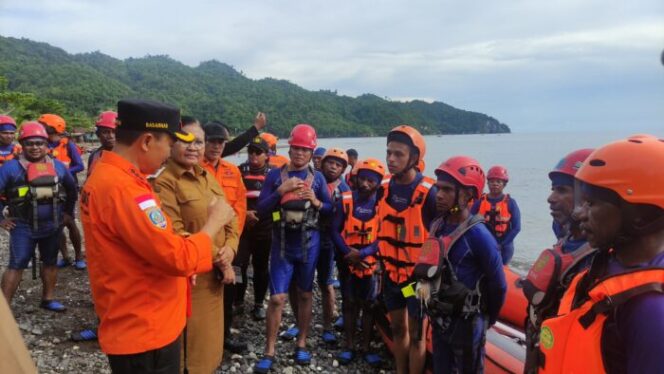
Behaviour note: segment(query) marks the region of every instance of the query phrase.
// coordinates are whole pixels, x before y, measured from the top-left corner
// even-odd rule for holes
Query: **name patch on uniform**
[[[146,209],[157,207],[156,201],[154,200],[153,196],[148,194],[149,195],[143,195],[136,198],[135,199],[136,202],[141,210],[145,211]]]
[[[152,224],[157,227],[163,229],[165,229],[167,225],[167,221],[160,208],[156,207],[153,207],[146,210],[146,213]]]

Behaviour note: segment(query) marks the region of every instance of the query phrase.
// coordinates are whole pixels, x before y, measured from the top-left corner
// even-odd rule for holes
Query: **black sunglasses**
[[[23,141],[23,146],[28,147],[42,147],[46,145],[47,143],[44,141],[31,141],[27,140],[29,141]]]

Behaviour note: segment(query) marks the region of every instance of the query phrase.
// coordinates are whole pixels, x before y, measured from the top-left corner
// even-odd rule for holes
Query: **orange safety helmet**
[[[385,176],[386,170],[384,166],[378,159],[372,158],[368,158],[357,162],[351,173],[353,175],[357,175],[360,170],[366,170],[374,172],[380,175],[381,180]]]
[[[31,121],[26,123],[22,124],[19,132],[19,141],[23,140],[28,138],[37,137],[43,138],[47,140],[48,138],[47,132],[42,124],[38,122]]]
[[[333,157],[343,161],[343,162],[346,168],[348,165],[348,157],[346,151],[340,148],[329,148],[325,153],[321,160],[321,165],[325,160],[325,159],[329,157]]]
[[[16,123],[14,119],[10,116],[6,115],[0,115],[0,125],[10,125],[16,128]]]
[[[278,140],[278,137],[270,133],[264,132],[259,135],[268,145],[271,148],[275,148],[277,144]]]
[[[297,124],[292,130],[288,142],[289,146],[295,146],[310,149],[313,151],[316,147],[317,143],[317,137],[315,129],[311,125],[307,124]]]
[[[397,134],[403,134],[407,136],[410,140],[412,142],[412,146],[418,150],[419,156],[417,161],[423,160],[425,156],[426,151],[426,147],[424,139],[420,132],[413,127],[409,125],[400,125],[395,127],[388,133],[387,140],[388,144],[391,140],[392,142],[392,137]]]
[[[470,157],[464,156],[456,156],[450,158],[439,165],[439,166],[435,171],[436,176],[440,178],[441,174],[448,174],[463,186],[474,188],[474,198],[479,198],[483,192],[485,183],[485,175],[478,161]]]
[[[96,126],[99,127],[109,128],[112,129],[116,129],[116,125],[117,113],[113,111],[105,111],[101,113],[100,114],[96,122]]]
[[[66,128],[66,124],[65,120],[61,117],[55,114],[42,114],[37,120],[42,124],[48,126],[54,129],[56,133],[60,134],[64,133]]]
[[[664,194],[661,189],[664,184],[664,174],[661,169],[661,165],[664,165],[664,139],[659,139],[653,136],[645,135],[634,136],[605,145],[595,150],[583,164],[576,174],[576,179],[585,183],[614,191],[625,201],[635,204],[649,204],[664,209]]]
[[[420,159],[416,168],[421,172],[419,173],[424,173],[424,171],[426,167],[425,161],[422,159]]]
[[[501,181],[508,182],[509,178],[508,173],[506,168],[500,165],[498,165],[491,167],[488,171],[487,176],[487,180],[494,179],[503,180]]]

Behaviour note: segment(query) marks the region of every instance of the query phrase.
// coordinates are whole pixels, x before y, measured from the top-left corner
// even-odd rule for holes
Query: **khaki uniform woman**
[[[197,275],[191,288],[191,313],[187,320],[185,339],[183,346],[183,367],[191,374],[210,374],[221,364],[223,349],[223,284],[234,282],[235,277],[231,263],[237,250],[239,239],[237,218],[234,219],[222,229],[214,239],[215,248],[220,252],[221,261],[214,264],[213,271]],[[212,175],[198,165],[204,151],[204,133],[198,124],[186,125],[183,130],[194,134],[196,139],[191,143],[176,142],[172,148],[171,156],[162,172],[154,179],[154,189],[161,200],[163,211],[171,217],[174,229],[183,236],[195,233],[201,229],[206,220],[208,207],[215,198],[224,198],[224,192]]]

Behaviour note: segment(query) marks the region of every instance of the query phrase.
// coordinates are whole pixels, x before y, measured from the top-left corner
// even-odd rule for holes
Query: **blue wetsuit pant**
[[[320,249],[320,243],[318,235],[311,235],[305,255],[300,246],[296,248],[290,248],[287,244],[282,256],[281,241],[276,234],[273,238],[270,255],[270,295],[287,293],[292,280],[297,286],[301,291],[308,292],[312,292],[314,278]],[[292,234],[300,237],[300,231],[293,231]],[[285,234],[289,235],[292,233],[288,232]]]
[[[459,318],[450,318],[447,322],[443,322],[444,330],[439,322],[432,322],[433,328],[432,336],[433,344],[433,364],[434,374],[445,373],[482,373],[484,369],[484,360],[485,352],[484,348],[486,332],[485,317],[478,315],[476,317],[467,319]]]
[[[62,233],[62,228],[34,231],[31,225],[17,220],[15,228],[10,231],[10,255],[8,268],[18,270],[27,268],[38,246],[40,254],[40,259],[45,266],[55,266],[57,261],[57,256],[59,248],[60,236]]]

